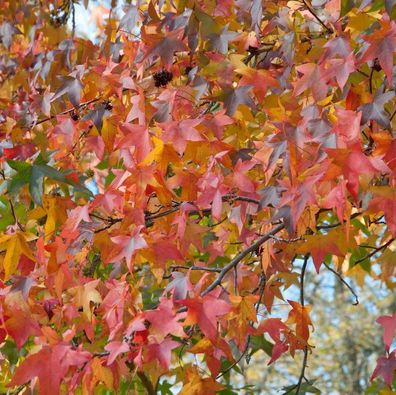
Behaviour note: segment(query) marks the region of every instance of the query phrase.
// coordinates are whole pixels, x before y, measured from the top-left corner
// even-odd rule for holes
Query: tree
[[[231,394],[243,392],[231,375],[260,348],[267,352],[269,365],[289,356],[300,358],[298,379],[284,391],[290,395],[318,391],[307,367],[313,348],[311,335],[315,325],[305,289],[307,276],[321,276],[330,269],[358,304],[358,296],[346,276],[394,289],[396,214],[396,142],[393,130],[395,110],[393,67],[396,37],[394,2],[341,0],[317,3],[273,1],[144,1],[126,4],[118,17],[115,0],[108,7],[93,4],[92,14],[99,31],[95,42],[76,34],[77,0],[2,1],[0,10],[1,132],[1,258],[0,327],[2,392],[21,393],[37,387],[40,394],[71,393],[130,393]],[[391,391],[396,365],[396,350],[392,344],[396,328],[396,313],[389,311],[370,324],[383,331],[383,353],[371,375],[376,391]],[[280,301],[287,304],[287,312],[280,315],[274,305]]]

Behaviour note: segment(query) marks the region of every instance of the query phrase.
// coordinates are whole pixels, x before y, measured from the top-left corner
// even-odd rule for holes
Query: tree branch
[[[391,244],[392,244],[395,239],[393,238],[390,239],[390,240],[381,246],[380,246],[376,248],[371,252],[364,257],[358,260],[354,263],[354,267],[355,266],[359,264],[367,259],[369,259],[377,253],[382,250],[389,246]]]
[[[153,385],[144,372],[137,371],[137,374],[143,385],[146,388],[147,392],[148,395],[155,395],[156,393],[156,392]]]
[[[254,251],[262,244],[268,240],[274,235],[284,229],[285,225],[282,223],[274,228],[269,232],[258,239],[246,249],[242,251],[233,258],[228,265],[225,266],[217,276],[215,280],[201,293],[201,296],[204,296],[213,290],[219,285],[220,285],[223,279],[228,272],[236,266],[237,266],[239,262],[243,259],[250,253]]]
[[[148,227],[152,226],[154,220],[174,213],[178,211],[180,207],[184,202],[175,202],[175,205],[171,208],[161,212],[155,213],[145,213],[145,226]],[[95,230],[94,233],[98,233],[108,229],[117,223],[122,221],[124,218],[104,218],[96,214],[89,214],[96,218],[107,222],[107,225],[101,228]],[[230,201],[228,200],[237,201],[242,201],[259,205],[260,203],[259,201],[245,196],[225,195],[223,197],[223,201]],[[211,208],[200,210],[193,210],[188,213],[191,215],[199,215],[202,213],[206,215],[211,213]],[[191,204],[195,204],[192,202],[185,202]]]
[[[189,266],[177,265],[173,265],[169,267],[172,271],[180,269],[189,270],[207,271],[208,272],[221,272],[222,269],[220,268],[201,267],[199,266]]]
[[[339,278],[340,281],[348,288],[355,298],[355,303],[353,303],[353,305],[357,305],[359,304],[359,300],[357,295],[353,289],[344,279],[341,275],[327,264],[324,262],[325,267]]]
[[[330,33],[333,33],[333,30],[326,25],[318,16],[313,8],[308,2],[307,0],[302,0],[302,1],[307,9],[311,14],[318,22],[321,25]]]
[[[308,254],[306,255],[305,255],[300,277],[300,303],[303,308],[305,303],[304,296],[304,278],[309,258],[309,254]],[[305,375],[305,370],[307,366],[308,352],[308,348],[307,344],[304,348],[304,354],[302,366],[301,371],[296,389],[296,395],[300,394],[300,390],[302,383],[302,381]]]

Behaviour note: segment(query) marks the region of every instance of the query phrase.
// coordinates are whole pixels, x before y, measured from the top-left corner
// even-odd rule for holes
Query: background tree
[[[250,360],[258,348],[266,351],[270,365],[295,358],[297,373],[290,383],[278,383],[288,395],[332,389],[361,393],[369,380],[376,380],[369,392],[391,393],[396,365],[394,300],[387,302],[374,323],[375,305],[382,296],[380,287],[394,288],[396,223],[394,114],[395,110],[393,64],[396,41],[393,1],[331,1],[322,3],[248,0],[223,1],[191,0],[129,2],[120,13],[114,0],[108,7],[91,1],[91,17],[99,30],[94,41],[76,34],[77,5],[89,6],[89,1],[54,0],[46,2],[29,0],[0,1],[0,131],[1,135],[0,312],[1,392],[22,393],[129,393],[231,394],[252,391],[249,379],[242,389],[233,373]],[[339,330],[333,341],[340,346],[339,372],[349,378],[342,387],[328,370],[326,357],[315,363],[315,350],[326,346],[320,334],[312,336],[316,322],[329,310],[334,313],[327,331]],[[348,317],[324,304],[358,303],[358,297],[349,277],[356,280],[374,301],[365,307],[371,315],[363,318],[362,308],[348,311]],[[382,339],[382,352],[371,375],[364,356],[377,348],[368,335]],[[321,364],[322,380],[314,381],[312,367]],[[332,292],[326,287],[331,273],[337,281]],[[362,323],[356,336],[351,318]]]

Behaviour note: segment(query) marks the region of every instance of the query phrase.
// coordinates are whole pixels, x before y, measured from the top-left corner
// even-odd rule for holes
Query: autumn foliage
[[[285,393],[302,394],[314,387],[314,377],[307,376],[306,367],[315,345],[309,340],[315,324],[304,296],[304,273],[331,271],[351,292],[351,303],[359,303],[349,278],[361,284],[366,280],[395,289],[396,186],[395,92],[396,12],[395,1],[362,0],[299,1],[245,0],[145,0],[125,5],[122,12],[91,3],[92,15],[98,29],[94,42],[79,34],[75,22],[77,2],[87,7],[88,0],[0,1],[0,189],[0,392],[49,394],[133,393],[228,394],[242,393],[233,377],[242,358],[248,362],[259,348],[267,352],[270,365],[286,354],[302,356],[301,374]],[[396,369],[395,311],[376,320],[384,328],[384,351],[371,375],[385,390],[391,391]],[[278,302],[287,306],[282,314],[272,307]]]

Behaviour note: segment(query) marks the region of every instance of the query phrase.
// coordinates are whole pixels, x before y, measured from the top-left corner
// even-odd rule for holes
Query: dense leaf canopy
[[[361,281],[368,279],[394,290],[395,282],[396,193],[395,84],[396,27],[394,1],[377,1],[173,0],[125,2],[122,12],[114,0],[108,7],[89,0],[0,0],[0,189],[0,392],[20,393],[34,387],[42,394],[71,393],[173,393],[202,395],[243,393],[232,378],[242,359],[248,361],[259,348],[267,352],[269,365],[286,355],[303,355],[300,378],[284,390],[291,395],[318,391],[305,369],[315,349],[310,337],[315,325],[304,291],[305,274],[331,272],[351,294],[352,304],[359,300],[347,277]],[[383,327],[383,354],[371,376],[390,394],[396,367],[395,333],[396,313],[391,311],[371,324]],[[87,6],[98,30],[93,40],[79,34],[75,13]],[[281,302],[287,305],[286,314],[278,314],[273,304]]]

